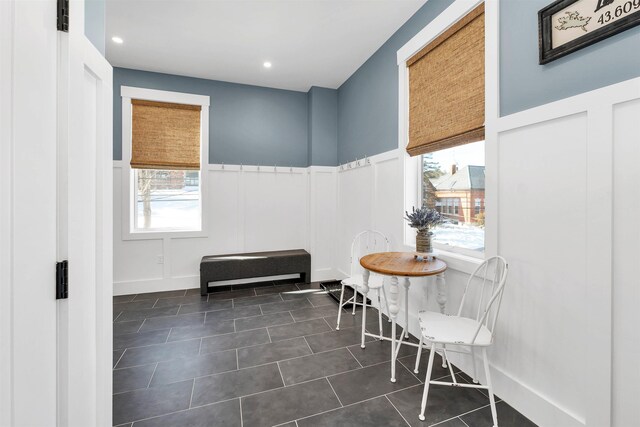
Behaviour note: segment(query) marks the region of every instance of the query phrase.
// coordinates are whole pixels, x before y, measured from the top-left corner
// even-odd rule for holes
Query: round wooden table
[[[437,292],[437,301],[440,307],[440,311],[444,313],[446,302],[446,294],[444,273],[447,268],[446,263],[436,258],[432,258],[428,261],[418,261],[415,255],[426,256],[426,254],[411,252],[383,252],[366,255],[360,259],[360,264],[364,268],[362,293],[365,301],[369,290],[368,283],[371,272],[383,275],[390,276],[390,285],[388,305],[392,324],[391,338],[370,334],[365,332],[366,318],[366,310],[363,310],[362,331],[362,338],[361,347],[365,349],[365,335],[371,336],[391,341],[391,381],[396,382],[395,375],[396,359],[403,340],[396,341],[396,320],[399,309],[398,289],[399,277],[404,277],[403,284],[405,288],[405,318],[406,322],[404,336],[408,339],[408,297],[411,277],[421,277],[436,276]],[[405,343],[414,346],[418,344]]]

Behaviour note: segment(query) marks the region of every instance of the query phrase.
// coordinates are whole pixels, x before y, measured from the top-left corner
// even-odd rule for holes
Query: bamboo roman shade
[[[407,61],[409,72],[409,142],[406,150],[412,156],[418,155],[484,139],[485,98],[484,93],[484,4],[481,4]]]
[[[200,118],[201,106],[197,105],[176,104],[132,99],[132,144],[131,167],[141,169],[165,169],[200,170]]]

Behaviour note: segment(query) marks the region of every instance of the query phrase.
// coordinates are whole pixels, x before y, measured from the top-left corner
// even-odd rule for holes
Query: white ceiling
[[[405,22],[424,4],[427,0],[295,0],[285,1],[263,0],[207,0],[106,0],[106,28],[107,58],[113,66],[302,91],[306,91],[312,86],[337,88],[354,72]],[[125,39],[120,46],[110,40],[114,35]],[[271,69],[265,69],[261,64],[269,60],[273,65]]]

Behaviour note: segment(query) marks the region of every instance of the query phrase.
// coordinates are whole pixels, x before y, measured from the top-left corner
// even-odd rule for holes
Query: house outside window
[[[445,219],[444,223],[434,229],[434,242],[448,249],[459,248],[481,253],[484,249],[484,211],[482,202],[485,197],[485,182],[484,141],[480,141],[422,155],[422,196],[423,204],[440,211]]]

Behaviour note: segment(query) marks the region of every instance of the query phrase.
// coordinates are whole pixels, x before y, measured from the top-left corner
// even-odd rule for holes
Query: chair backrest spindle
[[[387,237],[379,231],[371,230],[366,230],[357,234],[352,242],[351,251],[351,275],[354,276],[362,273],[363,269],[359,262],[362,257],[370,253],[383,252],[389,251],[389,241]]]
[[[474,342],[483,325],[493,334],[494,333],[496,322],[500,308],[508,271],[508,266],[503,257],[496,256],[486,260],[476,268],[467,282],[458,312],[458,316],[462,316],[467,303],[470,303],[467,294],[470,290],[472,283],[482,281],[476,286],[479,290],[478,303],[476,310],[472,310],[472,314],[475,311],[475,320],[480,323],[473,337]],[[485,302],[485,293],[487,302]]]

